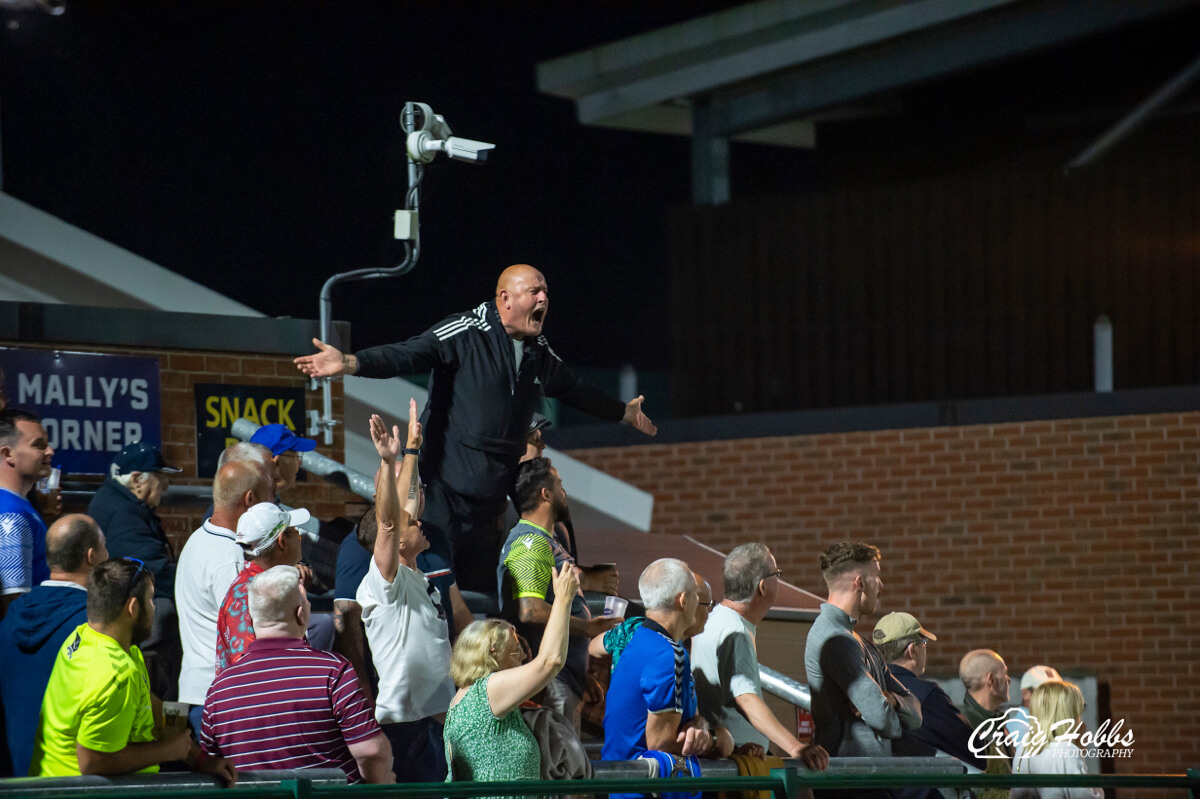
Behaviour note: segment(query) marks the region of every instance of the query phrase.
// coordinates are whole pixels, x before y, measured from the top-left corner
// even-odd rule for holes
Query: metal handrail
[[[792,704],[806,711],[811,711],[811,695],[808,686],[797,681],[783,673],[761,664],[759,666],[760,678],[763,690]]]
[[[301,453],[301,464],[305,471],[341,485],[359,496],[369,500],[374,499],[374,475],[366,475],[315,451]],[[240,418],[231,425],[231,434],[247,442],[260,427],[246,418]]]
[[[1200,797],[1200,768],[1183,774],[1095,774],[1073,775],[1029,774],[1013,775],[915,772],[905,767],[887,772],[858,767],[854,761],[869,761],[878,766],[882,758],[833,758],[829,771],[812,772],[792,761],[762,777],[724,776],[678,778],[668,781],[644,777],[613,777],[584,780],[558,780],[428,783],[397,785],[343,785],[334,780],[314,780],[308,777],[283,779],[276,783],[240,784],[233,792],[239,796],[253,795],[255,799],[318,799],[322,797],[378,797],[382,799],[428,799],[506,795],[551,795],[644,792],[660,792],[669,785],[671,791],[737,790],[742,791],[771,791],[779,799],[797,799],[800,789],[869,789],[907,787],[965,788],[974,789],[1026,787],[1076,787],[1185,789]],[[28,786],[35,778],[0,780],[0,797],[56,797],[60,799],[94,799],[97,793],[127,796],[137,799],[172,799],[184,795],[190,799],[220,799],[231,795],[226,789],[176,784],[145,788],[121,784],[108,789],[92,784],[65,787],[66,780],[46,780],[47,786],[39,790]],[[899,767],[916,760],[934,759],[893,759],[891,765]],[[182,777],[186,775],[161,775],[165,777]]]
[[[1026,787],[1073,787],[1187,789],[1200,796],[1200,770],[1190,770],[1185,774],[1076,775],[940,775],[896,773],[868,775],[831,775],[791,768],[775,769],[766,777],[707,777],[670,779],[669,786],[672,791],[710,791],[715,790],[770,791],[779,799],[797,799],[800,789],[871,789],[907,787],[969,788],[974,789]],[[317,799],[321,797],[376,797],[383,799],[437,799],[441,797],[465,797],[511,795],[566,795],[662,791],[667,786],[661,778],[611,779],[428,783],[397,785],[319,785],[307,779],[287,780],[275,785],[238,786],[232,793],[241,796],[252,795],[257,799]],[[193,789],[176,786],[159,789],[124,789],[124,795],[137,799],[221,799],[232,795],[228,790],[210,787]],[[0,797],[55,797],[59,799],[95,799],[97,789],[93,786],[10,792],[9,779],[0,781]]]

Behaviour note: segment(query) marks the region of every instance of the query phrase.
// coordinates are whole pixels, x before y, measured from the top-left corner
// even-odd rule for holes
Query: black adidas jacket
[[[501,501],[508,494],[532,416],[544,395],[556,398],[586,413],[608,420],[622,420],[625,404],[575,375],[550,347],[544,336],[525,339],[520,371],[516,371],[512,340],[506,333],[493,302],[484,302],[473,310],[453,315],[421,334],[403,342],[357,351],[359,377],[384,378],[432,371],[428,402],[422,417],[424,436],[420,465],[423,480],[439,482],[464,497]]]

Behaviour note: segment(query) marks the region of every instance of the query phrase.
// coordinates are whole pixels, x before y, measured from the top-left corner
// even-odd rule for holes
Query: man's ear
[[[136,619],[140,616],[141,601],[140,597],[134,596],[127,600],[124,606],[124,612],[128,614],[132,619]]]

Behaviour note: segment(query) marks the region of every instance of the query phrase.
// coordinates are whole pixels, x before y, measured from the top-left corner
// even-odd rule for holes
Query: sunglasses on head
[[[135,571],[127,587],[125,594],[125,599],[128,600],[133,594],[134,589],[138,582],[138,579],[145,569],[144,561],[137,558],[127,556],[122,558],[123,562],[136,563],[138,567]]]

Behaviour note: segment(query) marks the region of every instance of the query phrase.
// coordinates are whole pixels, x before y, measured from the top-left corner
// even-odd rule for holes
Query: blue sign
[[[158,358],[84,353],[44,349],[0,349],[0,366],[4,371],[4,390],[10,405],[30,410],[40,415],[55,453],[51,462],[67,474],[106,474],[115,454],[131,442],[145,440],[162,448]]]

